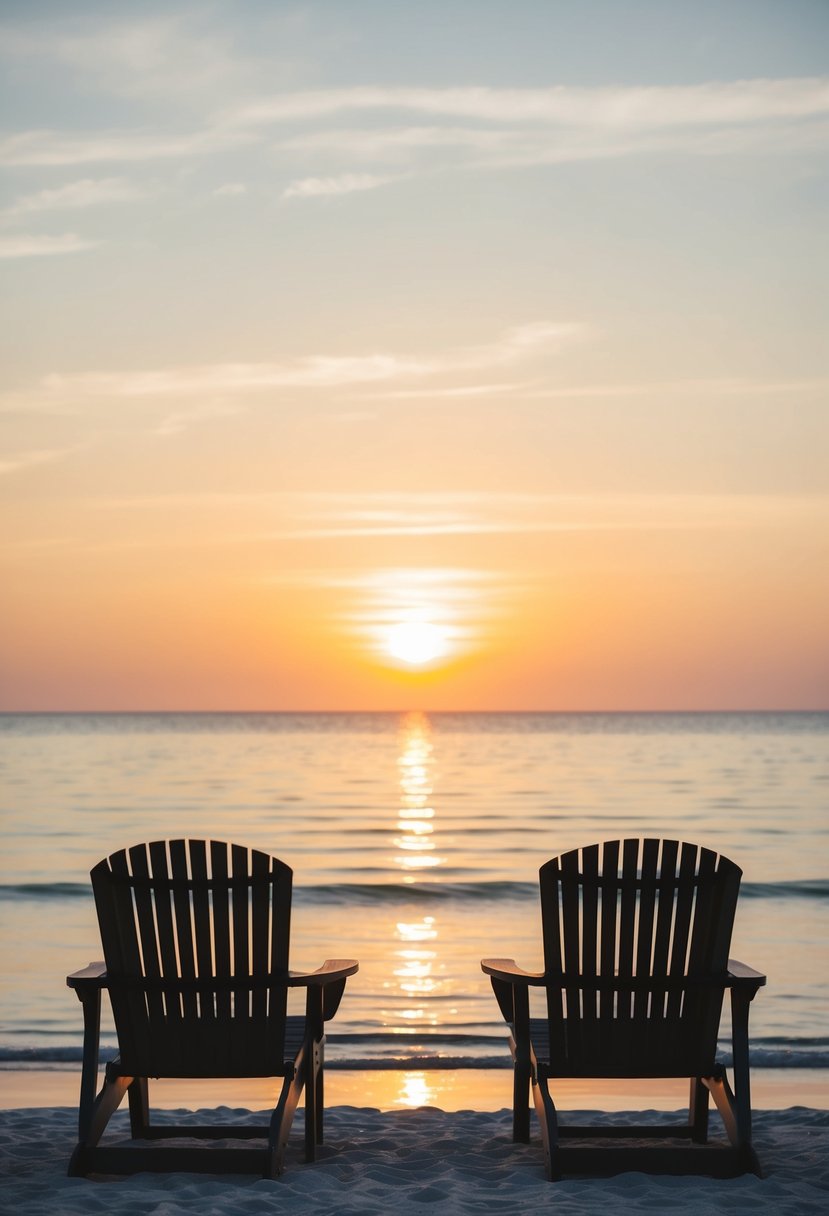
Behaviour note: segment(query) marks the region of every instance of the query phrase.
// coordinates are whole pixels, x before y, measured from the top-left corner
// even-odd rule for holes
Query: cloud
[[[395,177],[369,174],[348,173],[333,177],[314,177],[296,180],[290,183],[283,193],[283,198],[300,197],[315,197],[329,195],[340,195],[376,189],[399,179]]]
[[[585,337],[590,331],[577,323],[544,322],[527,323],[508,329],[489,344],[460,348],[436,355],[412,356],[389,353],[332,356],[314,355],[282,362],[236,363],[211,364],[143,371],[111,372],[93,371],[71,375],[53,374],[43,377],[35,396],[41,406],[73,399],[108,398],[173,398],[238,396],[285,388],[332,389],[483,370],[556,353],[564,345]]]
[[[9,259],[58,255],[83,251],[97,247],[101,242],[86,239],[72,233],[60,235],[27,235],[0,237],[0,258]]]
[[[192,424],[216,417],[228,417],[235,416],[242,412],[240,408],[227,403],[214,403],[194,407],[188,410],[176,411],[163,420],[153,433],[162,436],[180,434],[189,428]]]
[[[143,197],[143,193],[124,179],[120,178],[92,179],[86,178],[51,189],[46,189],[19,199],[2,213],[7,217],[12,217],[64,209],[81,209],[116,202],[130,201]]]
[[[682,86],[592,87],[559,86],[536,89],[474,87],[437,88],[365,87],[285,93],[243,106],[226,117],[240,126],[267,125],[360,111],[404,112],[499,123],[532,123],[570,127],[601,127],[613,130],[715,125],[810,117],[829,114],[829,77],[771,79],[765,78]]]
[[[133,129],[109,130],[76,134],[47,130],[35,130],[18,133],[0,141],[0,164],[8,166],[54,166],[109,162],[140,162],[158,159],[201,157],[253,142],[257,137],[245,131],[207,128],[177,135]]]
[[[21,131],[0,142],[0,163],[8,165],[62,165],[202,157],[260,141],[268,127],[311,123],[362,113],[372,116],[372,127],[298,131],[275,145],[284,154],[409,164],[415,158],[444,152],[443,167],[515,167],[648,153],[682,152],[700,155],[728,155],[744,152],[808,151],[828,145],[829,77],[807,77],[716,82],[679,86],[514,89],[504,88],[355,88],[288,92],[230,108],[198,129],[174,134],[143,129],[73,133],[44,130]],[[127,26],[119,33],[102,35],[104,50],[113,38],[125,74],[134,55],[144,62],[141,90],[160,68],[152,62],[159,40],[152,34],[133,48]],[[386,175],[320,173],[297,179],[287,189],[298,195],[348,192],[347,180]],[[66,58],[107,56],[90,41],[72,37],[60,53]],[[171,34],[163,78],[184,77]],[[400,124],[400,116],[428,117],[431,125]],[[386,182],[377,180],[370,186],[351,185],[350,190],[372,188]]]
[[[352,538],[425,536],[538,534],[562,532],[677,531],[756,527],[779,521],[784,515],[827,514],[829,498],[820,495],[600,494],[560,495],[541,493],[447,493],[423,494],[352,494],[287,496],[284,509],[297,523],[280,531],[274,539],[303,541]]]
[[[214,195],[220,197],[231,197],[240,196],[247,193],[247,186],[242,183],[234,182],[230,182],[217,187],[213,192]]]
[[[79,449],[77,445],[68,448],[60,449],[43,449],[26,451],[0,459],[0,476],[7,475],[39,465],[60,461]]]

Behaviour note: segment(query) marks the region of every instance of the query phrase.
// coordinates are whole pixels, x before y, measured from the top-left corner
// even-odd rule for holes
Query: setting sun
[[[446,631],[432,622],[413,620],[399,623],[389,629],[386,641],[387,652],[394,658],[414,666],[421,666],[444,656],[447,649]]]

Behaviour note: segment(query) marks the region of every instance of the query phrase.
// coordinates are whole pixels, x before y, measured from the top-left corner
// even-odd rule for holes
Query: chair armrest
[[[324,1022],[331,1020],[337,1012],[345,987],[347,978],[357,972],[359,965],[356,960],[344,959],[327,960],[314,972],[289,972],[286,982],[288,987],[305,987],[307,992],[306,1003],[306,1016],[316,1035],[322,1036]]]
[[[519,967],[513,959],[493,959],[481,959],[481,967],[483,972],[489,975],[495,980],[499,980],[505,983],[538,986],[543,986],[547,982],[544,972],[529,972]]]
[[[736,959],[729,959],[727,965],[728,987],[750,986],[756,989],[766,984],[768,978],[763,974],[758,972]]]
[[[317,969],[311,972],[289,971],[286,983],[288,987],[304,987],[321,986],[344,980],[358,971],[359,965],[356,960],[344,959],[327,960]]]
[[[87,967],[70,974],[66,978],[67,986],[74,989],[96,987],[101,989],[106,987],[106,964],[102,961],[88,963]]]

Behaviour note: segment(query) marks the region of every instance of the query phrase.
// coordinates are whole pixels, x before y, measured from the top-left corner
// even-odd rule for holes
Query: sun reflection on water
[[[426,1072],[407,1072],[402,1075],[400,1092],[397,1099],[397,1103],[408,1108],[413,1108],[432,1104],[435,1097],[436,1089],[429,1083]]]
[[[435,812],[432,806],[432,742],[428,720],[423,714],[410,714],[404,719],[398,764],[400,789],[398,814],[393,844],[398,851],[393,859],[405,882],[415,884],[423,872],[443,865],[446,859],[438,854],[434,838]],[[413,1036],[438,1025],[438,1017],[429,1002],[443,986],[437,952],[438,924],[434,915],[424,916],[395,922],[394,936],[399,945],[394,951],[391,988],[403,1000],[390,1016],[395,1034]],[[407,1105],[420,1105],[427,1101],[431,1092],[422,1073],[406,1073],[400,1101]],[[408,1048],[414,1053],[422,1048],[411,1036]]]

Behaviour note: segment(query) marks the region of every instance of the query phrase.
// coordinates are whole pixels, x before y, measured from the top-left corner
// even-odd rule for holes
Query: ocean
[[[328,1058],[334,1067],[448,1068],[506,1066],[503,1024],[479,960],[485,956],[513,957],[528,970],[542,966],[536,873],[546,859],[572,847],[627,836],[671,837],[701,843],[732,858],[744,872],[731,954],[769,975],[752,1008],[752,1061],[755,1068],[829,1067],[829,713],[607,714],[204,714],[0,715],[0,785],[2,789],[0,1067],[65,1068],[81,1059],[81,1009],[64,976],[101,955],[88,872],[102,856],[140,841],[180,837],[226,839],[274,853],[295,871],[291,966],[314,968],[327,957],[356,957],[360,962],[329,1035]],[[103,1043],[115,1043],[108,1021]]]

